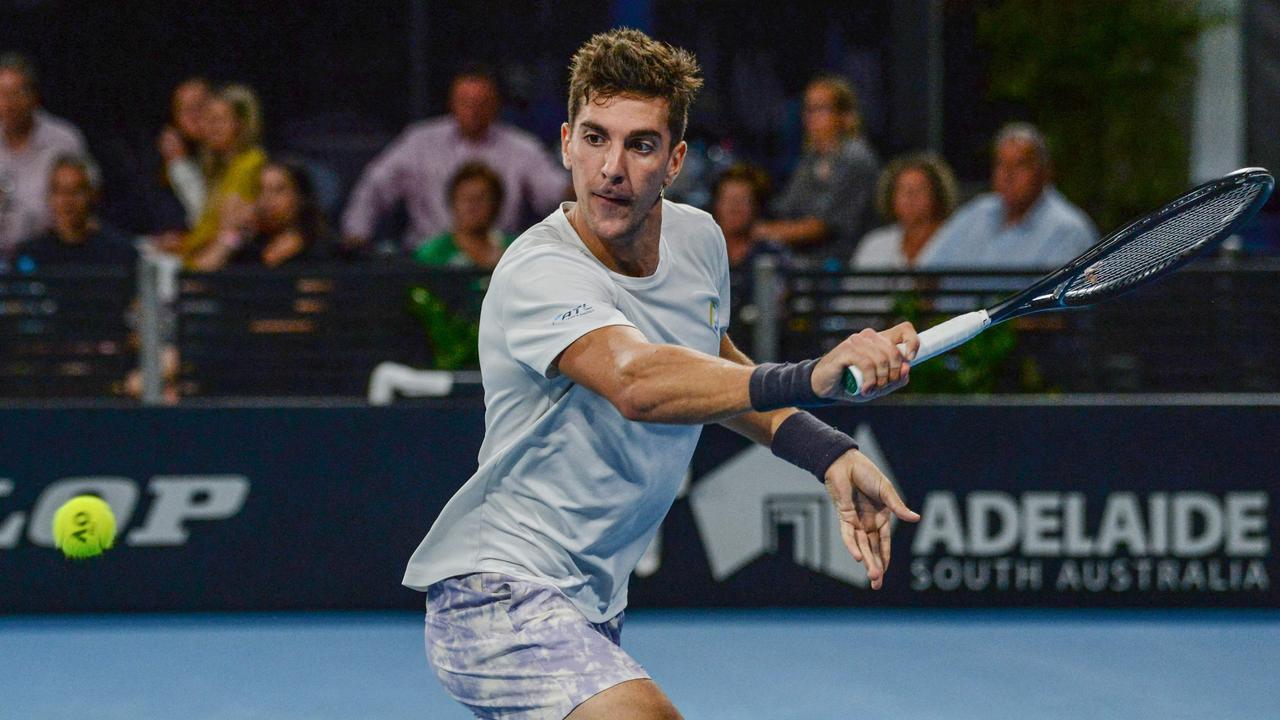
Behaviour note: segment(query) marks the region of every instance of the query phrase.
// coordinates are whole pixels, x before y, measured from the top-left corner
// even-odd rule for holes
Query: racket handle
[[[968,341],[990,326],[991,322],[986,310],[979,310],[954,317],[936,326],[919,333],[920,346],[916,356],[911,362],[914,365],[946,352]],[[863,379],[860,369],[854,366],[849,366],[844,374],[845,391],[851,396],[860,396]],[[907,349],[904,344],[898,344],[899,350],[905,353]]]

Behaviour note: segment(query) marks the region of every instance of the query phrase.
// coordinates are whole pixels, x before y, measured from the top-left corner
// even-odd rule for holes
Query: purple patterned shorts
[[[560,720],[592,696],[622,682],[649,677],[642,667],[619,647],[623,613],[602,624],[590,623],[557,588],[493,573],[477,573],[439,581],[427,589],[425,641],[429,662],[449,694],[481,718]]]

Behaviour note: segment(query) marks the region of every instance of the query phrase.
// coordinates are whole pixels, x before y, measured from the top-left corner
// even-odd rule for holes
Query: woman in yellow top
[[[209,192],[204,208],[194,226],[183,240],[180,253],[188,268],[203,247],[214,240],[224,223],[224,214],[234,213],[234,208],[255,202],[259,189],[259,176],[267,157],[259,144],[261,136],[261,118],[259,102],[252,89],[241,85],[230,85],[221,89],[207,105],[204,117],[205,148],[204,171]]]

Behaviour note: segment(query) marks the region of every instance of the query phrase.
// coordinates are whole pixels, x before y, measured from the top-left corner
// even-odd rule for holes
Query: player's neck
[[[607,240],[596,235],[587,224],[577,204],[570,208],[566,214],[571,225],[588,249],[601,263],[614,272],[634,277],[646,277],[653,274],[657,269],[660,257],[659,253],[662,203],[660,197],[637,230],[632,234]]]

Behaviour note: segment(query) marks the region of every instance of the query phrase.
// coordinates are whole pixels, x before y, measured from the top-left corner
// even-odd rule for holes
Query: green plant
[[[1004,324],[991,328],[943,356],[911,367],[910,382],[904,390],[915,394],[956,394],[989,393],[996,391],[999,378],[1010,376],[1009,365],[1010,357],[1016,346],[1016,334],[1011,324]],[[916,293],[905,293],[895,297],[893,313],[921,329],[936,325],[950,317],[931,312],[926,302]]]
[[[979,10],[978,38],[990,55],[989,80],[992,99],[1017,104],[1044,132],[1054,157],[1056,183],[1066,196],[1083,207],[1104,230],[1153,209],[1185,189],[1188,177],[1188,126],[1195,66],[1192,51],[1200,32],[1214,21],[1201,18],[1192,0],[1002,0]]]
[[[409,312],[421,322],[427,334],[434,359],[435,370],[458,370],[478,366],[478,324],[452,312],[444,302],[424,287],[414,286],[409,291]]]

